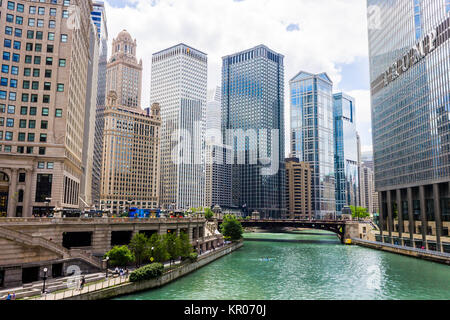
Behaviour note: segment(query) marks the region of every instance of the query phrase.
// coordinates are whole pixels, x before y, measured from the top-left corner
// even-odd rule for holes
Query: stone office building
[[[82,164],[83,142],[86,100],[86,84],[88,79],[90,14],[92,7],[91,1],[79,0],[31,1],[18,0],[14,1],[0,1],[1,13],[0,19],[1,47],[2,52],[1,65],[0,106],[0,216],[27,216],[44,213],[55,207],[76,209],[79,205],[80,183],[83,175]],[[70,5],[75,5],[77,9],[73,13],[76,19],[69,19]]]
[[[433,250],[450,252],[450,149],[449,129],[450,89],[450,4],[449,0],[435,1],[420,0],[412,1],[368,0],[368,7],[376,13],[369,21],[369,39],[375,178],[376,189],[379,194],[381,234],[378,239],[385,242]]]

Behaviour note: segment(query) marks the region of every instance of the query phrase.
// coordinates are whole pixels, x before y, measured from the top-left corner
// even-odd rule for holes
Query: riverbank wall
[[[229,254],[243,246],[242,240],[241,242],[217,249],[214,251],[199,258],[198,261],[182,266],[164,274],[160,278],[139,282],[130,282],[113,287],[65,298],[63,300],[104,300],[148,290],[158,288],[201,268],[206,265],[224,256]]]
[[[412,257],[435,262],[443,264],[450,265],[450,254],[446,253],[436,252],[433,251],[420,249],[401,246],[384,243],[379,242],[369,241],[358,239],[352,239],[352,244],[383,251],[399,254]]]

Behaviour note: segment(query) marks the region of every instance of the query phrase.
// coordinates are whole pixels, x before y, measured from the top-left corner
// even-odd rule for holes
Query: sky
[[[289,93],[289,81],[300,71],[315,73],[326,72],[334,83],[333,92],[345,92],[356,99],[356,111],[357,129],[361,137],[362,152],[372,151],[367,31],[366,2],[361,0],[168,0],[105,0],[110,45],[115,36],[125,28],[137,42],[137,57],[143,60],[143,88],[142,103],[143,107],[150,106],[151,55],[154,53],[179,43],[184,43],[208,54],[208,90],[220,84],[222,57],[237,52],[262,44],[285,56],[285,104],[286,138],[288,140],[290,128],[289,121],[290,108]]]

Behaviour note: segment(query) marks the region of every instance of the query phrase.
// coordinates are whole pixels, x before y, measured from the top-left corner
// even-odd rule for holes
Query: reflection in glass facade
[[[389,233],[388,240],[398,232],[399,238],[409,235],[408,243],[419,243],[427,248],[441,250],[450,240],[448,236],[449,223],[446,202],[450,197],[450,39],[450,6],[448,0],[367,0],[369,12],[374,12],[378,17],[369,23],[369,41],[372,108],[372,122],[376,189],[379,193],[381,230]],[[422,241],[415,241],[415,234],[421,235]],[[427,236],[436,236],[436,242],[428,240]]]
[[[231,55],[223,57],[222,74],[222,127],[225,144],[233,147],[234,155],[232,170],[232,200],[234,206],[245,207],[250,214],[256,209],[262,217],[283,218],[286,212],[285,195],[284,107],[284,57],[263,45]],[[272,153],[279,163],[279,169],[274,175],[261,175],[261,168],[268,168],[259,161],[253,165],[250,160],[254,156],[259,159],[265,156],[272,157]],[[241,130],[249,135],[230,138],[225,132],[229,130]],[[279,136],[279,144],[272,149],[272,129],[278,130]],[[238,154],[243,155],[246,164],[239,164],[237,158]],[[263,136],[264,132],[261,130],[266,130],[267,138]],[[255,135],[251,135],[252,129]]]
[[[312,207],[316,218],[323,218],[329,216],[334,217],[336,212],[335,189],[334,150],[333,113],[332,90],[333,83],[325,73],[315,75],[302,71],[290,81],[291,113],[291,140],[293,156],[300,159],[300,161],[308,162],[313,167],[312,182]]]
[[[355,99],[343,93],[333,94],[334,126],[335,150],[335,166],[336,188],[336,210],[339,215],[344,206],[355,206],[359,205],[359,191],[358,168],[357,136],[355,118]]]

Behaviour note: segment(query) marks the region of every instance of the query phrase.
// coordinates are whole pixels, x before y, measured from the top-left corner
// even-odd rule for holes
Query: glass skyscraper
[[[222,126],[225,144],[232,147],[233,152],[232,181],[232,197],[233,205],[245,208],[249,214],[256,210],[264,217],[280,218],[286,215],[285,196],[284,105],[284,56],[273,51],[262,44],[250,49],[224,57],[222,68]],[[272,158],[271,166],[277,170],[264,173],[268,166],[267,158]],[[229,134],[230,130],[241,130],[242,134],[233,137]],[[245,164],[237,160],[245,158]],[[251,160],[257,158],[256,162]]]
[[[355,99],[343,93],[338,93],[333,95],[334,125],[335,151],[335,168],[336,190],[336,212],[341,215],[343,206],[359,206],[359,187],[358,164],[358,143],[355,118]]]
[[[317,75],[301,71],[290,81],[291,113],[291,144],[293,156],[300,159],[300,161],[308,162],[313,169],[312,178],[312,209],[316,218],[330,218],[335,216],[336,212],[335,185],[334,154],[333,112],[332,91],[332,82],[325,72]]]
[[[374,157],[376,189],[379,193],[381,233],[379,240],[433,250],[441,250],[450,251],[450,239],[447,234],[450,224],[450,86],[450,1],[446,0],[426,1],[422,0],[367,0],[368,10],[371,14],[369,20],[369,38]]]

